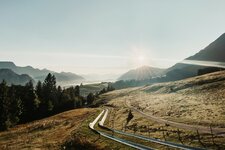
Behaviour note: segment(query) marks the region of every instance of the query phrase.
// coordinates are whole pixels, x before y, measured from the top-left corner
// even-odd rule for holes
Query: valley
[[[137,150],[225,150],[225,18],[225,0],[188,0],[184,1],[176,0],[171,1],[147,0],[94,0],[90,1],[74,0],[65,1],[45,0],[32,1],[24,0],[16,1],[0,0],[0,144],[0,150]]]
[[[105,109],[109,110],[108,115],[105,119],[105,126],[129,134],[133,134],[139,136],[143,136],[147,138],[152,138],[192,147],[205,148],[225,148],[224,141],[225,137],[224,116],[224,100],[225,72],[221,71],[213,73],[174,82],[161,83],[132,88],[117,90],[100,95],[99,99],[95,102],[103,103],[97,108],[82,108],[69,111],[44,119],[25,124],[19,125],[6,131],[0,133],[0,145],[4,145],[1,149],[24,148],[58,149],[60,147],[68,148],[69,146],[76,147],[82,147],[86,145],[90,148],[103,149],[132,149],[123,144],[120,144],[115,141],[102,137],[88,129],[88,126],[101,111]],[[137,143],[155,149],[168,149],[168,146],[166,146],[152,142],[147,142],[137,138],[119,134],[100,128],[96,126],[96,129],[111,136],[116,137]],[[128,113],[131,112],[133,116],[128,122]],[[61,136],[63,132],[63,137]]]

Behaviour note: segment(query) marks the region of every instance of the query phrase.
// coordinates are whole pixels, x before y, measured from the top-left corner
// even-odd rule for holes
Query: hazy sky
[[[148,65],[156,67],[169,67],[178,61],[196,53],[225,32],[225,0],[121,0],[0,0],[0,60],[5,60],[12,61],[21,66],[31,65],[40,68],[46,68],[58,71],[69,71],[81,74],[92,73],[121,73],[130,69],[143,65]]]

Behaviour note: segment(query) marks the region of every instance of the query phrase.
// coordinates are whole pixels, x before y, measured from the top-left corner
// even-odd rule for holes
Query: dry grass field
[[[140,134],[153,137],[180,143],[184,143],[187,145],[210,148],[225,148],[225,138],[224,136],[225,126],[225,71],[218,72],[174,82],[161,83],[157,84],[149,85],[142,87],[119,90],[104,94],[101,98],[107,102],[106,104],[111,110],[111,119],[109,118],[107,126],[112,127],[112,120],[117,120],[114,124],[114,128],[121,130],[121,129],[125,130],[124,126],[126,123],[126,118],[130,109],[134,115],[134,118],[127,124],[126,128],[127,132],[136,132]],[[148,117],[144,116],[137,111],[144,112]]]
[[[61,146],[68,141],[75,132],[79,130],[79,128],[84,120],[95,113],[97,111],[93,109],[77,109],[75,110],[69,111],[44,119],[30,123],[25,124],[16,126],[16,127],[4,132],[0,132],[0,149],[36,149],[34,148],[41,149],[60,149]]]
[[[148,114],[167,119],[185,123],[192,124],[211,125],[219,127],[225,127],[225,71],[220,71],[222,72],[218,72],[184,80],[173,82],[162,83],[136,88],[130,88],[121,90],[117,90],[103,95],[102,99],[106,99],[110,100],[108,104],[119,106],[123,105],[126,106],[125,102],[126,103]]]
[[[80,109],[77,109],[58,114],[57,115],[40,120],[35,121],[30,123],[19,125],[15,127],[8,130],[9,131],[0,132],[0,150],[31,149],[74,149],[81,150],[79,149],[92,150],[94,149],[99,150],[108,150],[112,149],[129,150],[134,150],[126,146],[100,136],[92,131],[88,128],[88,124],[93,121],[102,109],[100,108],[84,108]]]
[[[72,110],[50,117],[25,124],[19,125],[6,131],[0,133],[0,149],[88,149],[118,149],[123,150],[131,148],[104,138],[97,135],[88,128],[88,124],[93,121],[100,111],[106,107],[110,110],[109,115],[106,121],[106,126],[127,132],[138,134],[163,140],[198,147],[214,149],[225,149],[225,139],[224,135],[225,125],[225,72],[223,71],[178,81],[148,85],[143,87],[139,87],[113,91],[100,96],[99,102],[105,102],[104,108],[85,108]],[[139,142],[158,149],[167,149],[169,148],[152,143]],[[127,117],[130,110],[134,116],[126,125]],[[200,127],[199,131],[192,128],[188,128],[188,126]],[[122,137],[136,142],[139,141],[128,137]],[[207,129],[207,132],[201,132]],[[210,126],[214,132],[210,130]],[[147,115],[140,114],[141,112]]]

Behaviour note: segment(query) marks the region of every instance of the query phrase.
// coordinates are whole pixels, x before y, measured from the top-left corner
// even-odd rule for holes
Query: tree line
[[[0,84],[0,130],[5,130],[17,124],[24,123],[50,116],[58,113],[72,109],[77,108],[88,106],[92,104],[100,93],[101,94],[114,89],[110,86],[97,93],[91,93],[86,97],[82,97],[80,94],[80,86],[71,87],[64,89],[56,85],[56,80],[55,76],[49,73],[43,82],[39,81],[35,87],[34,86],[32,81],[30,81],[26,84],[24,86],[20,85],[14,85],[8,86],[4,79]]]

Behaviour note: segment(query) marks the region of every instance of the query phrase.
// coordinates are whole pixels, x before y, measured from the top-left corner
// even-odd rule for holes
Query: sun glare
[[[130,59],[131,57],[133,67],[141,67],[149,64],[149,55],[147,55],[146,50],[145,48],[139,47],[134,47],[136,46],[132,47],[131,52],[131,54]]]
[[[136,63],[140,66],[145,65],[145,59],[146,61],[145,57],[146,56],[140,55],[138,56],[136,61],[138,61]]]
[[[145,56],[140,55],[139,57],[138,55],[138,60],[139,62],[143,62],[145,58],[143,57]]]

